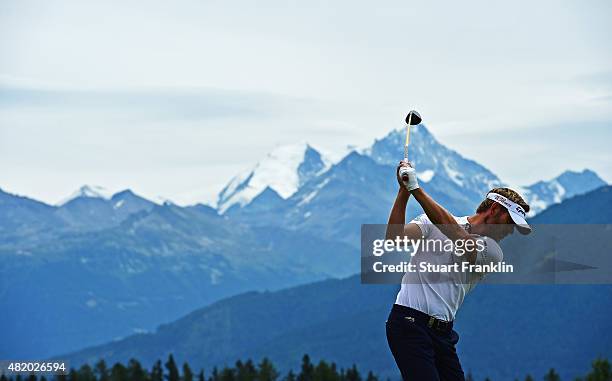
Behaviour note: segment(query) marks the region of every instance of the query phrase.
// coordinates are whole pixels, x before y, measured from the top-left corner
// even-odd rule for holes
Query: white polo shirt
[[[402,284],[395,303],[415,309],[442,320],[449,321],[453,320],[467,293],[473,289],[480,280],[484,278],[485,273],[465,272],[450,274],[443,274],[432,272],[407,272],[402,279]],[[452,251],[445,251],[441,245],[431,245],[426,248],[422,245],[409,262],[418,266],[418,262],[425,261],[432,264],[450,264],[467,261],[467,258],[458,256]],[[476,264],[485,264],[501,262],[503,258],[503,253],[497,242],[489,237],[479,237],[486,247],[483,251],[478,251]],[[411,221],[420,227],[423,237],[428,240],[449,240],[432,222],[423,214]],[[468,216],[453,218],[465,229],[469,228]]]

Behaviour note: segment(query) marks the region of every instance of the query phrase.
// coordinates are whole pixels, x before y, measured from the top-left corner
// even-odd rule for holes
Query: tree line
[[[269,359],[264,358],[257,365],[250,359],[244,362],[238,360],[233,367],[213,368],[209,375],[202,369],[195,373],[186,361],[180,368],[171,353],[162,366],[162,360],[157,360],[149,370],[142,366],[138,360],[131,358],[126,365],[118,362],[109,368],[103,359],[99,360],[93,367],[88,364],[84,364],[78,369],[70,368],[66,375],[38,375],[34,374],[26,375],[0,375],[0,381],[379,381],[378,377],[370,371],[366,375],[361,374],[355,365],[347,369],[338,368],[335,363],[329,363],[323,360],[315,365],[307,354],[303,356],[300,370],[297,374],[290,369],[283,377]],[[583,377],[576,378],[572,381],[612,381],[612,368],[608,359],[596,359],[592,364],[590,372]],[[559,374],[552,368],[540,379],[544,381],[561,381]],[[469,371],[466,377],[466,381],[476,381]],[[531,375],[527,375],[523,381],[536,381]],[[483,381],[494,381],[487,377]]]
[[[84,364],[78,369],[71,368],[66,375],[54,375],[46,377],[42,375],[19,375],[12,376],[0,375],[0,381],[380,381],[372,372],[368,372],[365,376],[361,374],[355,365],[347,369],[338,369],[335,363],[329,363],[322,360],[317,364],[312,363],[308,355],[303,356],[300,372],[296,373],[291,370],[282,377],[277,369],[269,359],[264,358],[257,365],[250,359],[245,362],[238,360],[233,367],[213,368],[209,375],[202,369],[195,373],[186,361],[180,368],[171,353],[163,365],[161,360],[157,360],[149,371],[143,367],[138,360],[131,358],[126,365],[118,362],[109,368],[103,359],[99,360],[93,367],[88,364]]]

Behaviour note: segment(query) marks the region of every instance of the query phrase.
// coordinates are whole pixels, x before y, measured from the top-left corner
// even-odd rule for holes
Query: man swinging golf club
[[[461,256],[438,245],[425,248],[422,244],[411,259],[411,263],[424,261],[435,265],[451,265],[457,262],[468,262],[472,265],[484,265],[502,262],[503,254],[498,242],[516,229],[523,234],[528,234],[531,230],[524,217],[530,208],[518,193],[508,188],[497,188],[490,190],[473,215],[458,217],[452,215],[434,200],[419,186],[415,169],[407,160],[407,137],[404,158],[397,167],[396,175],[399,185],[399,190],[388,220],[387,238],[406,237],[413,240],[449,240],[456,244],[462,241],[462,247],[472,247]],[[386,333],[389,346],[404,380],[417,381],[437,381],[464,380],[464,374],[455,349],[459,336],[453,329],[453,320],[467,293],[472,290],[485,273],[471,272],[459,272],[447,278],[436,272],[408,272],[403,276],[401,287],[386,323]],[[411,194],[426,212],[405,225],[405,210]],[[417,112],[411,112],[406,119],[408,126],[420,123],[421,119]]]

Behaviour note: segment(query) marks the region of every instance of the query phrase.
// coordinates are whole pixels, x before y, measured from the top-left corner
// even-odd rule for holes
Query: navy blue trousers
[[[428,327],[424,313],[401,306],[394,305],[386,322],[386,335],[390,349],[399,368],[404,381],[465,381],[464,374],[456,352],[455,346],[459,339],[458,334],[451,328],[447,330],[440,330]]]

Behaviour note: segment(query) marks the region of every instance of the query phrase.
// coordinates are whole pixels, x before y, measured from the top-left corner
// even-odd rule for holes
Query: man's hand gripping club
[[[411,163],[405,160],[403,160],[399,163],[396,174],[399,185],[405,187],[408,191],[412,191],[419,188],[418,180],[417,178],[416,171]]]

